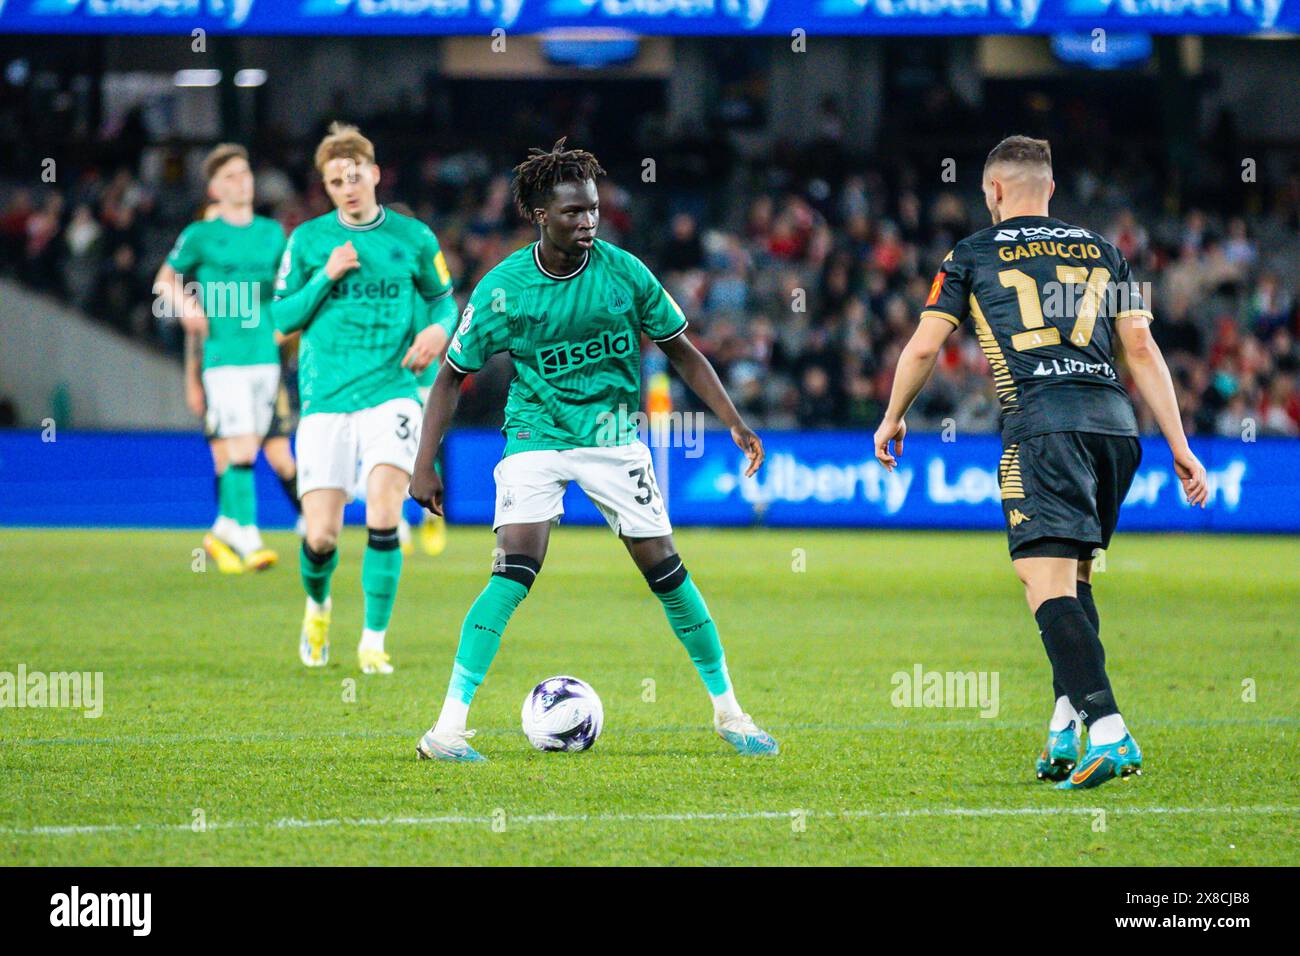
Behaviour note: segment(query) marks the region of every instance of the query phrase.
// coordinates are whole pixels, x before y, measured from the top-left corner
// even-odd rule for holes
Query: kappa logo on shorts
[[[1018,509],[1012,509],[1008,516],[1008,520],[1011,527],[1014,528],[1024,522],[1031,520],[1031,517],[1024,514]]]
[[[512,489],[506,489],[503,494],[501,507],[504,512],[512,509],[515,503],[515,497]]]

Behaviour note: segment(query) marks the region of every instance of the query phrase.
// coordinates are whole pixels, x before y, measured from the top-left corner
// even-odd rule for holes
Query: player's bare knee
[[[226,457],[230,464],[242,466],[252,466],[255,462],[259,444],[256,435],[242,435],[228,439],[226,443]]]
[[[677,554],[671,534],[650,538],[633,538],[621,536],[625,546],[640,570],[645,573],[668,558]]]
[[[394,500],[378,501],[368,499],[366,505],[366,522],[369,527],[380,528],[397,527],[402,517],[402,506],[401,499]]]
[[[336,550],[339,534],[337,529],[329,528],[313,528],[309,525],[304,539],[311,551],[321,554],[328,554]]]
[[[262,449],[268,463],[280,479],[287,479],[293,477],[296,473],[296,464],[292,455],[287,439],[272,439],[264,444]]]
[[[497,535],[497,546],[494,553],[498,561],[502,555],[520,554],[526,556],[540,568],[544,561],[549,541],[550,522],[505,525],[500,528]]]

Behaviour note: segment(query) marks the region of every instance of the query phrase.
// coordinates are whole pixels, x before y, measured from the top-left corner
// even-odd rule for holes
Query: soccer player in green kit
[[[599,218],[596,177],[605,173],[591,152],[565,148],[563,138],[548,152],[536,149],[515,171],[513,194],[519,212],[539,228],[539,240],[509,256],[481,279],[464,311],[426,405],[424,428],[410,487],[412,497],[435,514],[442,514],[443,486],[433,462],[453,416],[462,381],[497,352],[510,352],[516,371],[505,407],[505,456],[495,469],[498,558],[488,584],[464,618],[450,682],[438,721],[417,744],[421,758],[466,762],[486,759],[468,744],[467,710],[498,649],[509,618],[529,592],[545,558],[551,527],[563,513],[562,497],[569,481],[576,481],[603,514],[662,604],[672,629],[687,650],[713,701],[715,731],[743,755],[777,754],[778,743],[741,710],[732,687],[718,631],[700,593],[676,551],[664,503],[656,484],[649,449],[638,439],[633,414],[640,406],[640,341],[643,333],[660,345],[686,383],[730,429],[733,440],[748,458],[747,476],[755,473],[765,457],[760,439],[742,420],[710,364],[684,334],[688,320],[651,272],[635,256],[595,237]],[[624,424],[611,439],[610,417]]]
[[[214,216],[188,225],[182,232],[157,275],[154,287],[159,297],[180,319],[189,342],[202,344],[202,380],[209,433],[225,448],[213,450],[226,460],[218,479],[219,516],[204,540],[204,548],[224,574],[266,569],[278,561],[276,553],[264,547],[258,528],[253,466],[272,421],[280,380],[279,352],[268,308],[271,288],[285,245],[283,230],[275,221],[253,213],[254,181],[246,149],[236,144],[220,144],[205,159],[202,170],[215,206]],[[201,294],[190,294],[196,282]]]
[[[436,359],[443,331],[434,327],[446,309],[455,314],[450,276],[435,235],[425,224],[383,208],[375,197],[380,175],[372,144],[354,127],[335,123],[316,151],[315,163],[336,211],[301,224],[290,237],[277,280],[273,317],[281,335],[301,333],[299,356],[300,423],[297,432],[299,487],[307,531],[301,551],[301,575],[308,599],[298,648],[303,664],[318,668],[328,663],[332,575],[338,563],[337,545],[346,500],[359,479],[365,484],[368,543],[361,568],[366,622],[357,654],[363,674],[393,672],[384,644],[402,566],[397,528],[418,444],[422,417],[415,376]]]

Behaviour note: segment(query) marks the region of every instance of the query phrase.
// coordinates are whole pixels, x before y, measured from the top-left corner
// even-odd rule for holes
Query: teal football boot
[[[743,756],[776,756],[779,752],[779,745],[772,736],[758,727],[749,715],[744,713],[726,716],[715,714],[715,730],[720,737],[735,748],[736,752]]]
[[[1142,752],[1131,735],[1126,733],[1125,737],[1116,743],[1101,745],[1090,744],[1078,767],[1069,778],[1057,784],[1056,790],[1072,790],[1094,788],[1114,778],[1124,779],[1132,775],[1140,775],[1142,768]]]
[[[417,753],[420,759],[435,760],[449,762],[487,762],[487,758],[481,754],[468,744],[467,739],[474,735],[475,731],[463,731],[442,739],[435,735],[434,729],[430,729],[422,738],[417,746]]]
[[[1076,721],[1071,721],[1063,730],[1050,732],[1045,746],[1036,763],[1036,775],[1039,780],[1061,781],[1065,779],[1078,763],[1080,747],[1080,739]]]

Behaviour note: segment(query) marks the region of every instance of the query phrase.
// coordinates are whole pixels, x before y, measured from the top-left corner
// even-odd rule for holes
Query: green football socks
[[[365,626],[367,630],[382,632],[387,629],[396,597],[403,562],[398,531],[395,527],[390,529],[369,529],[368,544],[364,555],[361,575],[364,598]]]
[[[324,554],[320,554],[312,550],[304,540],[300,553],[300,567],[302,583],[307,594],[316,604],[322,604],[329,598],[331,577],[338,564],[338,552],[335,548]]]
[[[522,583],[499,574],[492,574],[487,585],[472,605],[463,622],[452,675],[447,696],[468,705],[484,678],[500,646],[503,633],[511,615],[528,594],[529,588]]]
[[[719,635],[702,596],[693,581],[681,566],[680,559],[674,556],[668,561],[676,561],[681,572],[680,583],[670,590],[652,589],[662,604],[670,626],[687,651],[709,693],[716,698],[731,692],[731,684]]]

